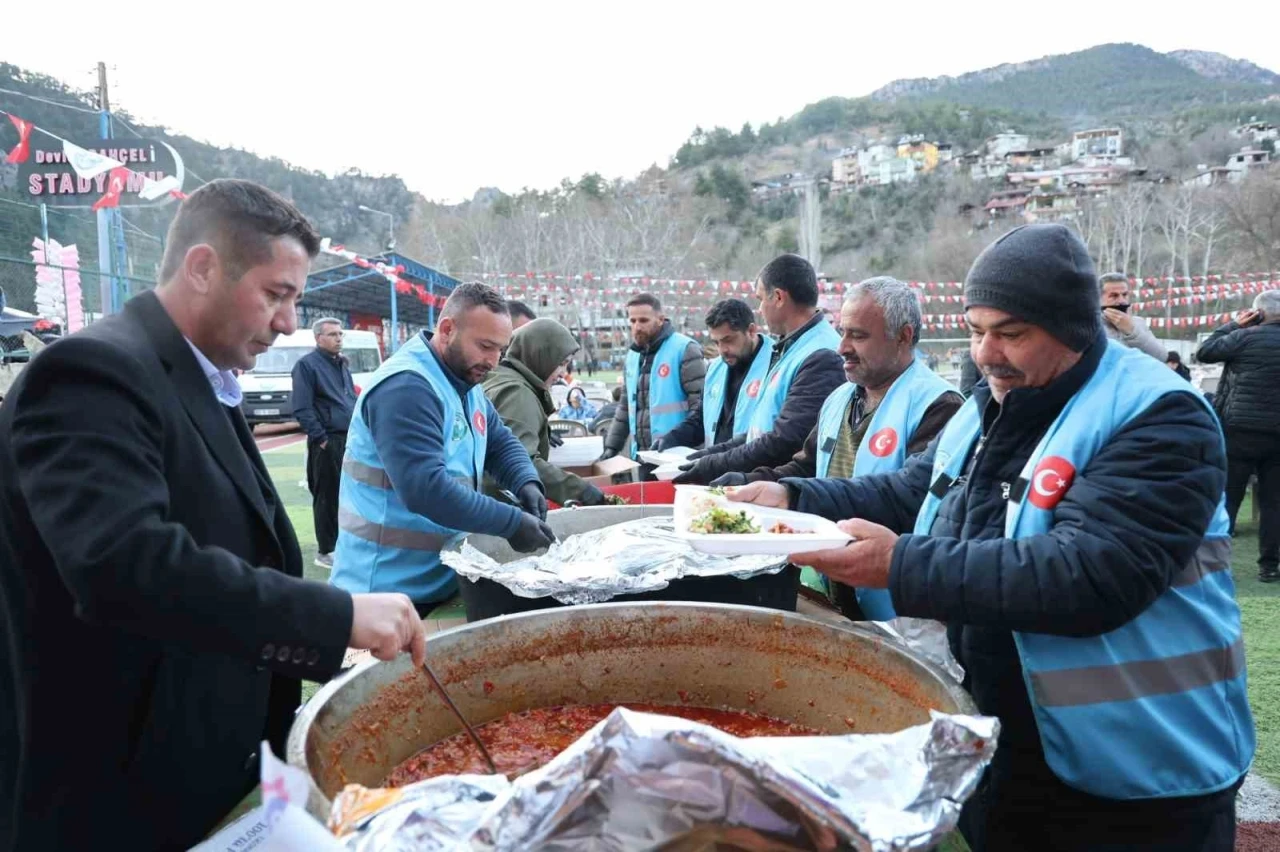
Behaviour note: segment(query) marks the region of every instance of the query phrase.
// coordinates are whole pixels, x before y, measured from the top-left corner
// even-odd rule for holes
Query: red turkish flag
[[[96,212],[102,209],[119,207],[120,198],[128,179],[129,169],[123,166],[112,168],[108,176],[106,190],[101,198],[92,205],[91,209]]]
[[[7,155],[5,162],[11,164],[21,164],[28,159],[30,151],[30,136],[34,127],[32,123],[10,114],[9,118],[19,132],[19,142]]]

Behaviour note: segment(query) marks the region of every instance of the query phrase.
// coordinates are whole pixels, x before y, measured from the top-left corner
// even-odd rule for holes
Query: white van
[[[289,422],[293,420],[291,369],[301,358],[317,348],[312,330],[300,330],[293,334],[279,337],[269,350],[257,356],[254,368],[242,374],[239,381],[243,396],[242,409],[249,424]],[[342,354],[347,358],[357,392],[382,362],[377,335],[372,332],[357,330],[344,330]]]

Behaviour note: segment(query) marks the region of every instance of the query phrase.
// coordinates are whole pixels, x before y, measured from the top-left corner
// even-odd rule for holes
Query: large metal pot
[[[614,597],[613,602],[666,601],[688,601],[734,604],[792,611],[796,610],[800,579],[800,569],[789,565],[778,572],[741,579],[729,576],[681,578],[656,591]],[[483,578],[475,580],[459,577],[460,592],[469,622],[514,613],[563,606],[552,597],[527,598],[516,595],[500,583]],[[555,510],[547,514],[547,522],[561,539],[566,537],[646,517],[672,515],[672,505],[624,505]],[[506,540],[492,536],[472,535],[468,540],[476,548],[501,564],[523,557],[512,549]]]
[[[427,645],[432,667],[470,722],[482,723],[512,711],[570,703],[637,702],[698,705],[749,710],[801,723],[834,734],[894,731],[929,720],[928,709],[964,713],[976,712],[968,695],[943,672],[909,650],[864,627],[841,628],[792,613],[729,605],[672,602],[583,606],[537,611],[470,624],[432,636]],[[327,818],[331,798],[348,782],[377,787],[392,768],[426,746],[459,732],[459,725],[406,655],[391,663],[367,662],[322,688],[298,714],[287,742],[288,763],[306,770],[313,782],[309,806],[316,817]]]

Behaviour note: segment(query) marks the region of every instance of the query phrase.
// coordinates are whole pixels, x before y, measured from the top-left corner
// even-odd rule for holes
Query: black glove
[[[528,553],[549,547],[555,540],[555,534],[544,521],[529,513],[523,513],[517,531],[507,539],[512,548],[519,552]]]
[[[530,481],[522,486],[517,494],[520,505],[524,512],[535,516],[540,520],[545,520],[547,512],[547,501],[539,485]]]
[[[682,472],[671,481],[675,484],[695,484],[699,485],[706,484],[709,477],[707,470],[700,461],[682,463],[679,469]]]
[[[738,472],[728,472],[713,480],[708,484],[714,487],[732,487],[741,486],[747,484],[746,474]]]
[[[605,504],[605,493],[591,483],[584,483],[584,487],[577,501],[584,506],[596,506]]]
[[[558,433],[554,431],[550,431],[548,437],[550,447],[559,447],[563,445],[564,441],[563,437]]]
[[[685,458],[690,461],[693,461],[704,457],[711,454],[711,448],[704,448],[695,451]]]
[[[665,448],[665,443],[664,438],[661,437],[654,440],[649,449],[654,452],[662,452]]]
[[[604,450],[597,461],[604,461],[614,457],[620,454],[618,450],[605,447]]]

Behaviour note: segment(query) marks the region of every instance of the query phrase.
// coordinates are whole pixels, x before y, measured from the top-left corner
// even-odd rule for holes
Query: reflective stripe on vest
[[[447,474],[464,487],[474,490],[482,479],[487,441],[487,404],[481,386],[472,387],[462,399],[423,337],[415,336],[380,366],[363,390],[352,417],[342,469],[339,498],[339,532],[330,583],[350,592],[392,591],[405,593],[417,603],[440,601],[452,594],[456,586],[454,572],[440,562],[439,552],[463,534],[408,510],[398,496],[380,458],[363,413],[367,395],[389,377],[406,372],[422,376],[441,404]]]
[[[747,435],[748,440],[754,440],[771,430],[775,419],[782,409],[792,380],[802,363],[814,352],[820,349],[837,350],[841,337],[824,317],[790,345],[768,372],[764,385],[763,396],[756,406]],[[783,345],[780,340],[775,346]]]
[[[1225,506],[1221,499],[1197,554],[1176,574],[1170,587],[1129,623],[1101,636],[1071,637],[1015,631],[1014,635],[1047,763],[1064,783],[1098,796],[1122,800],[1203,795],[1229,787],[1248,769],[1256,741],[1246,693],[1240,617],[1229,567],[1230,547]],[[1066,405],[1031,455],[1014,492],[1023,499],[1007,504],[1006,537],[1019,538],[1045,534],[1053,527],[1053,512],[1075,477],[1118,431],[1167,393],[1188,391],[1186,384],[1160,362],[1111,341],[1095,373]],[[930,534],[947,484],[958,480],[981,430],[981,415],[972,397],[949,423],[938,443],[933,480],[916,521],[915,534]]]
[[[873,413],[855,456],[853,477],[895,472],[902,468],[907,458],[906,448],[928,408],[942,395],[955,389],[919,359],[913,359],[911,365],[894,381]],[[833,392],[824,403],[818,420],[816,477],[826,477],[840,430],[847,421],[846,413],[857,388],[850,382]],[[887,621],[896,617],[888,590],[854,588],[861,610],[871,621]]]
[[[735,405],[733,437],[747,434],[752,416],[762,395],[763,385],[767,374],[774,341],[767,335],[761,334],[759,347],[739,389]],[[703,388],[702,407],[704,434],[704,446],[709,447],[715,443],[716,427],[722,413],[729,374],[729,368],[722,358],[716,358],[708,368]]]
[[[682,334],[672,333],[661,345],[652,360],[648,386],[648,408],[651,442],[681,424],[688,409],[688,401],[681,382],[680,369],[684,353],[692,339]],[[628,401],[629,441],[630,457],[635,459],[639,448],[636,442],[637,418],[638,377],[642,357],[639,352],[632,350],[627,353],[624,375]]]

